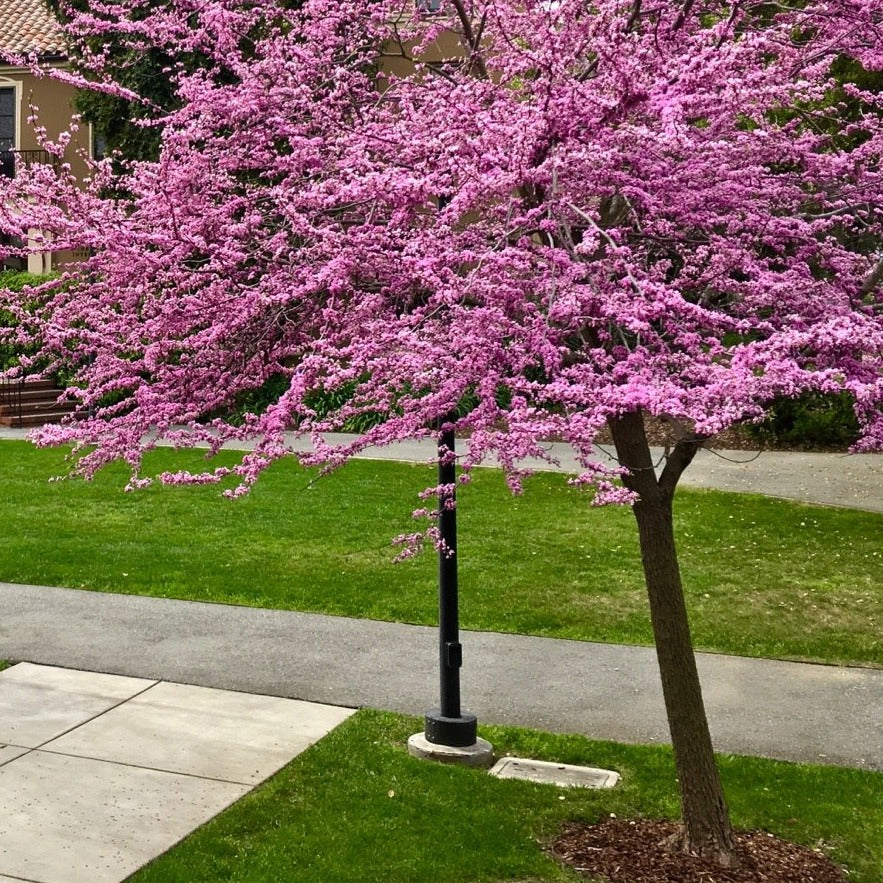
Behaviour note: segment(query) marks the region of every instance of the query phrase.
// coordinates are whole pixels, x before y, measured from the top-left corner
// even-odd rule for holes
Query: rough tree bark
[[[608,421],[620,464],[630,470],[622,482],[639,497],[632,507],[638,526],[641,553],[665,704],[673,746],[683,811],[683,832],[673,845],[677,849],[707,857],[724,867],[734,867],[737,863],[728,811],[715,759],[694,655],[674,537],[672,503],[678,480],[699,449],[700,440],[686,439],[679,442],[670,453],[660,477],[656,476],[641,414],[629,413]]]

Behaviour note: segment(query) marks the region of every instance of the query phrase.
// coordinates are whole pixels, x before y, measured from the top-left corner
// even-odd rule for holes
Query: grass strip
[[[473,881],[564,881],[581,879],[558,865],[542,851],[565,818],[597,821],[606,816],[677,818],[678,808],[673,760],[669,748],[624,745],[514,728],[483,727],[481,734],[493,742],[496,752],[615,769],[624,777],[617,789],[600,792],[494,779],[480,771],[449,767],[410,758],[404,745],[408,736],[422,727],[417,719],[363,709],[266,783],[130,879],[135,883],[193,883],[197,881],[265,881],[349,883],[413,883],[418,880]],[[764,829],[786,839],[822,849],[848,868],[854,883],[878,883],[883,877],[883,807],[881,774],[724,755],[720,761],[735,826],[747,829]]]
[[[154,487],[126,495],[126,467],[108,467],[93,482],[48,480],[66,470],[62,452],[10,441],[0,444],[0,472],[5,478],[1,505],[0,580],[307,611],[424,624],[436,623],[436,564],[432,553],[395,565],[391,537],[415,529],[410,516],[420,490],[435,482],[430,467],[358,460],[320,481],[290,461],[274,464],[248,497],[233,502],[222,497],[217,487]],[[883,515],[799,504],[755,496],[684,489],[675,500],[682,566],[696,643],[699,648],[743,655],[883,665]],[[512,499],[498,470],[477,470],[474,482],[459,493],[461,624],[464,628],[644,645],[652,642],[632,514],[625,508],[596,509],[560,475],[540,474],[527,481],[525,495]],[[200,453],[160,450],[148,459],[148,471],[203,468]],[[220,462],[233,463],[234,454],[221,454]]]

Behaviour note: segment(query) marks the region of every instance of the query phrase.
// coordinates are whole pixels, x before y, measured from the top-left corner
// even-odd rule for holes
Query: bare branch
[[[673,26],[673,31],[681,30],[686,20],[691,13],[694,5],[694,0],[686,0]]]
[[[692,435],[683,438],[676,442],[674,447],[666,458],[666,463],[658,482],[661,490],[667,497],[671,497],[674,493],[678,482],[685,469],[689,466],[698,451],[702,446],[704,438],[699,436]]]
[[[881,257],[863,282],[860,290],[860,294],[865,297],[871,294],[874,290],[883,280],[883,257]]]
[[[601,226],[589,215],[571,203],[567,203],[567,206],[597,231],[614,250],[619,247],[615,241],[605,229]],[[637,281],[632,274],[628,267],[625,267],[625,273],[637,293],[641,294],[641,289]]]
[[[633,3],[631,11],[625,27],[626,33],[631,31],[637,23],[640,17],[642,5],[642,0],[633,0]]]
[[[477,32],[473,30],[471,20],[462,0],[451,0],[453,6],[461,23],[464,39],[470,51],[470,69],[474,66],[482,79],[490,79],[484,60],[479,51],[479,41],[484,28],[484,16]]]

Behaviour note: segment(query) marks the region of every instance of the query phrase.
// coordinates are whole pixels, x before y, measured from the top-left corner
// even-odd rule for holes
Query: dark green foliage
[[[829,97],[831,104],[835,104],[841,109],[835,119],[833,115],[827,118],[819,114],[814,121],[815,127],[824,127],[845,147],[854,148],[865,142],[869,136],[863,125],[865,120],[872,118],[876,111],[874,107],[850,94],[847,90],[847,86],[853,86],[870,93],[876,94],[883,90],[883,71],[866,69],[854,59],[843,56],[839,56],[832,65],[832,73],[839,85]],[[844,121],[851,123],[853,128],[844,133],[843,126]]]
[[[147,126],[139,123],[147,120],[149,113],[144,105],[118,97],[102,93],[81,91],[76,97],[76,108],[85,121],[93,124],[96,134],[103,138],[106,152],[118,152],[128,159],[149,160],[158,158],[162,130],[156,125]],[[148,96],[159,108],[168,109],[174,107],[174,91],[168,75],[161,72],[168,60],[154,50],[140,55],[130,54],[120,62],[124,85],[136,92]]]
[[[241,425],[246,414],[261,414],[281,397],[288,388],[289,380],[285,374],[274,374],[266,380],[262,386],[238,396],[232,407],[229,419],[233,425]],[[352,401],[358,385],[354,382],[330,390],[318,389],[307,395],[304,400],[304,404],[315,411],[320,419],[331,415]],[[364,432],[385,419],[382,412],[369,409],[360,414],[350,417],[339,427],[340,431],[358,433]]]
[[[103,139],[105,152],[115,152],[128,160],[155,160],[159,156],[162,134],[162,114],[180,107],[175,80],[175,71],[190,72],[211,67],[208,57],[197,53],[184,53],[169,49],[131,50],[104,38],[100,48],[107,53],[108,62],[106,72],[112,74],[114,81],[140,96],[145,101],[132,101],[98,92],[80,92],[76,100],[76,108],[85,121],[93,125],[96,134]],[[233,77],[232,72],[218,68],[213,71],[213,76],[220,82],[229,82]],[[47,0],[50,9],[63,23],[64,17],[58,0]],[[87,77],[91,75],[78,64],[76,47],[71,47],[70,63]],[[281,9],[297,8],[301,0],[277,0]],[[140,15],[148,18],[161,0],[143,6]],[[90,9],[89,0],[71,0],[71,5],[79,9]],[[195,29],[200,26],[195,12],[188,25]]]
[[[228,419],[232,425],[242,425],[246,413],[261,414],[283,394],[288,387],[288,381],[284,374],[274,374],[266,380],[262,386],[239,395],[233,405]],[[221,414],[213,414],[209,417],[222,416]]]
[[[38,285],[46,281],[49,277],[17,270],[2,270],[0,273],[0,288],[6,289],[16,292],[20,292],[27,287]]]
[[[318,389],[305,398],[305,404],[315,410],[316,414],[321,418],[331,415],[345,405],[351,402],[357,391],[357,383],[353,382],[330,390]],[[385,420],[382,412],[369,409],[349,418],[339,427],[341,431],[359,433],[364,432]]]
[[[142,96],[153,105],[138,103],[102,93],[81,91],[76,97],[76,109],[85,121],[93,125],[96,136],[103,139],[106,152],[119,151],[122,156],[136,160],[156,159],[159,153],[161,130],[156,126],[141,125],[158,111],[169,110],[176,106],[174,83],[168,71],[174,61],[159,50],[135,52],[116,46],[102,46],[108,53],[110,71],[119,84]],[[58,0],[48,0],[49,9],[64,23],[64,17]],[[88,76],[88,72],[79,68],[76,49],[72,48],[69,59],[73,67]],[[88,8],[88,0],[74,0],[72,5],[79,9]],[[144,13],[149,14],[149,6]]]
[[[15,318],[10,312],[0,310],[0,370],[5,371],[19,364],[22,355],[33,355],[38,349],[36,342],[24,346],[11,338],[18,324]],[[50,277],[33,274],[24,271],[12,270],[1,270],[0,275],[0,289],[6,289],[15,292],[20,292],[28,287],[35,286],[47,281]]]
[[[778,401],[772,408],[767,418],[761,423],[747,427],[749,433],[763,443],[806,448],[832,448],[841,449],[855,443],[859,435],[859,426],[853,409],[854,399],[848,392],[834,395],[825,395],[818,393],[807,393],[795,399]]]

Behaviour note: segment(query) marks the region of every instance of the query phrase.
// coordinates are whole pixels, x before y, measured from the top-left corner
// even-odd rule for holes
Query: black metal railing
[[[53,164],[57,163],[57,157],[43,149],[23,150],[7,149],[0,151],[0,176],[7,178],[14,178],[18,168],[39,164]]]
[[[20,378],[2,378],[0,382],[0,410],[10,421],[10,425],[21,425],[23,412],[22,405],[22,395],[24,388],[24,380]]]

